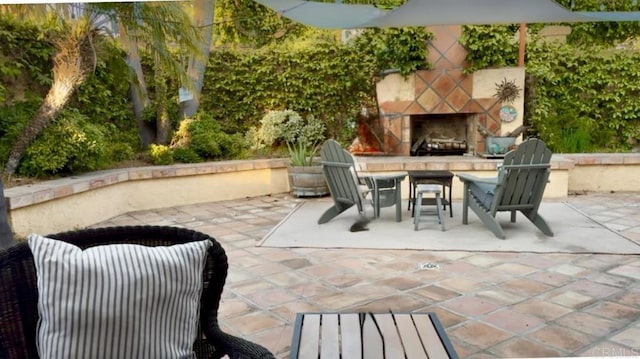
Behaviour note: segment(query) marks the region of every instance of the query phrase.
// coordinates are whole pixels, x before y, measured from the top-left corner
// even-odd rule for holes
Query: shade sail
[[[340,28],[353,28],[383,16],[388,12],[369,5],[357,5],[333,3],[324,3],[313,1],[289,0],[257,0],[255,1],[270,8],[288,18],[306,25],[322,28],[327,28],[331,29]]]
[[[599,21],[640,21],[640,12],[579,12],[571,11],[559,5],[554,0],[410,0],[403,5],[391,11],[381,10],[371,5],[354,5],[295,0],[255,0],[258,2],[295,21],[308,25],[323,28],[334,28],[399,27],[433,25],[488,24],[590,22]]]

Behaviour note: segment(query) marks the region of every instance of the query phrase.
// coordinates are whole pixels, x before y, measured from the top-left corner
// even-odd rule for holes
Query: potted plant
[[[255,131],[253,138],[255,144],[265,146],[282,144],[286,145],[290,161],[288,168],[289,181],[292,193],[298,197],[323,196],[329,193],[320,162],[315,159],[320,145],[325,139],[326,126],[312,116],[303,119],[297,112],[290,110],[282,111],[270,111],[261,120],[261,127]]]

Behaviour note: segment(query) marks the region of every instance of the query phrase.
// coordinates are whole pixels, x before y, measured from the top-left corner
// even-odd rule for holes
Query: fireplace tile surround
[[[387,74],[377,85],[378,100],[380,112],[380,125],[384,132],[384,150],[387,154],[409,156],[414,142],[420,135],[411,133],[412,121],[419,115],[422,120],[427,115],[432,115],[436,118],[450,117],[455,118],[462,114],[467,115],[473,126],[468,126],[466,140],[468,154],[474,155],[484,153],[484,138],[478,133],[476,124],[480,124],[496,135],[500,135],[513,130],[522,124],[523,105],[522,96],[512,104],[519,114],[515,121],[508,123],[501,122],[500,109],[503,105],[494,96],[496,84],[504,79],[515,80],[520,89],[524,89],[524,68],[506,68],[482,70],[469,75],[463,73],[466,52],[458,40],[461,34],[461,26],[433,26],[428,29],[434,33],[435,39],[428,44],[428,59],[434,69],[417,71],[405,78],[396,73]]]

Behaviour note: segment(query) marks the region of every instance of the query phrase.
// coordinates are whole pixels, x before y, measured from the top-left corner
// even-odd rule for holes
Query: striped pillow
[[[38,354],[43,358],[195,358],[192,348],[196,338],[202,289],[202,277],[207,251],[212,243],[208,240],[164,247],[151,247],[129,244],[118,244],[98,246],[83,250],[69,243],[32,234],[27,241],[33,253],[37,275],[39,323],[37,333]]]

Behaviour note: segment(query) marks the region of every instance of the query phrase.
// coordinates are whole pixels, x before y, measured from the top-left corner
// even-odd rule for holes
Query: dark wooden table
[[[409,197],[408,210],[411,210],[412,204],[415,204],[416,188],[418,184],[438,184],[442,185],[442,203],[445,210],[447,205],[449,206],[450,217],[453,217],[451,202],[451,200],[453,173],[449,171],[439,170],[428,171],[408,171],[409,181],[410,181],[409,188]],[[428,205],[434,205],[435,203],[433,198],[423,198],[423,204]],[[446,187],[448,187],[448,195],[447,197]]]
[[[393,359],[398,358],[423,359],[459,358],[456,353],[435,313],[302,313],[298,313],[296,319],[290,357],[291,359],[324,358],[368,359],[386,358]]]

